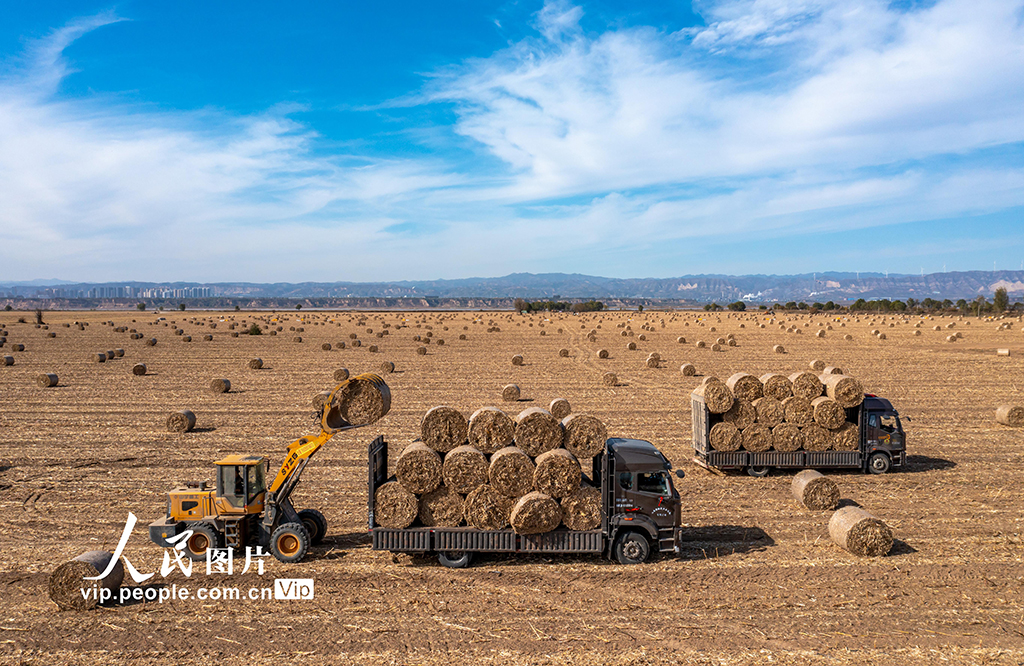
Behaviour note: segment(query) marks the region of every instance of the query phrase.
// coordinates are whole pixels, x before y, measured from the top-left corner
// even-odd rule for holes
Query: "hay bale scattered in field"
[[[358,376],[348,381],[344,388],[335,395],[335,406],[343,419],[352,425],[368,425],[381,419],[389,412],[391,404],[391,396],[389,387],[378,377],[371,375],[369,379]]]
[[[345,349],[347,345],[347,343],[343,341],[339,341],[334,344],[334,348],[341,350],[341,349]],[[273,332],[270,333],[273,334]]]
[[[533,488],[554,498],[558,499],[574,493],[578,489],[582,476],[581,465],[574,455],[564,448],[557,448],[536,457],[533,481]]]
[[[392,479],[378,487],[375,493],[374,521],[382,527],[393,529],[403,529],[410,526],[419,515],[419,502],[415,495],[409,491],[396,480]]]
[[[636,350],[637,346],[635,342],[630,342],[626,345],[627,350]]]
[[[515,438],[516,445],[527,454],[534,457],[561,446],[564,438],[564,430],[561,422],[546,410],[538,407],[531,407],[524,410],[516,417]]]
[[[859,430],[856,424],[852,423],[843,423],[841,427],[831,432],[832,440],[832,444],[831,448],[838,451],[853,451],[859,449]]]
[[[468,525],[483,530],[499,530],[508,526],[511,512],[514,503],[513,499],[499,492],[493,487],[489,485],[481,485],[468,495],[465,502],[465,518]]]
[[[116,354],[113,350],[109,350],[105,352],[106,358],[107,360],[111,360],[115,358]]]
[[[260,358],[253,358],[248,361],[248,368],[254,370],[258,370],[263,368],[263,360]]]
[[[782,402],[769,396],[760,398],[752,403],[757,415],[756,422],[770,429],[776,426],[784,420],[785,412]]]
[[[36,381],[37,385],[42,388],[55,387],[58,383],[58,375],[51,373],[45,373],[37,376]]]
[[[757,413],[754,405],[746,400],[736,399],[733,403],[729,410],[722,414],[723,421],[732,424],[741,430],[746,427],[753,424],[757,419]]]
[[[548,410],[557,419],[562,420],[571,413],[571,406],[567,399],[561,398],[554,398],[550,404]]]
[[[840,375],[844,374],[842,369],[838,367],[834,366],[826,366],[822,372],[822,375],[828,376],[831,375]],[[824,378],[822,381],[824,382]]]
[[[395,465],[395,475],[399,483],[407,490],[412,493],[421,494],[429,492],[437,488],[442,482],[443,463],[440,455],[434,450],[421,442],[414,442],[405,447],[397,459]]]
[[[114,350],[114,354],[116,358],[120,358],[124,357],[125,351],[125,350],[121,348],[118,348]]]
[[[338,382],[342,382],[348,379],[350,375],[348,368],[340,368],[334,371],[333,376],[334,381]],[[261,366],[262,368],[262,361]]]
[[[734,398],[727,385],[716,378],[708,377],[692,392],[697,395],[703,397],[705,404],[710,412],[716,414],[721,414],[726,412],[732,405]]]
[[[1020,427],[1024,426],[1024,407],[1013,405],[1003,405],[996,408],[995,415],[996,421],[1001,424],[1014,427]]]
[[[815,470],[807,469],[797,473],[794,477],[791,487],[792,494],[805,508],[816,511],[835,510],[840,498],[840,494],[838,486],[834,481]]]
[[[520,388],[514,384],[510,384],[503,387],[502,392],[502,399],[506,402],[514,402],[519,400],[521,395]]]
[[[792,391],[794,396],[811,400],[822,395],[823,386],[818,376],[811,372],[802,371],[792,374],[789,378],[793,386]]]
[[[147,374],[147,366],[143,363],[138,363],[133,365],[132,370],[132,374],[136,376],[143,376]]]
[[[606,359],[609,357],[609,353],[607,349],[602,349],[598,351],[598,358],[602,359]]]
[[[231,387],[231,382],[227,379],[221,378],[212,380],[209,385],[209,390],[214,393],[226,393],[230,391]]]
[[[873,557],[886,555],[891,549],[894,541],[892,530],[882,521],[860,507],[848,506],[835,511],[829,522],[829,533],[835,543],[846,550],[856,555]]]
[[[422,417],[420,427],[421,437],[424,444],[437,452],[446,453],[466,443],[468,438],[468,422],[462,413],[451,407],[441,405],[431,409]]]
[[[394,372],[395,366],[393,362],[389,361],[384,361],[379,365],[379,369],[382,374],[389,374]]]
[[[15,363],[15,357],[8,355],[2,356],[2,365],[7,366],[13,366]]]
[[[537,534],[549,532],[558,527],[562,521],[562,511],[560,505],[550,495],[537,491],[533,491],[518,499],[514,505],[510,517],[510,523],[514,531],[518,534]]]
[[[770,428],[758,422],[742,431],[742,443],[745,450],[753,452],[762,452],[770,450],[773,446],[773,438]]]
[[[820,360],[813,360],[809,363],[809,367],[814,371],[820,373],[826,366],[825,362]]]
[[[763,396],[763,386],[759,378],[744,372],[739,372],[734,374],[726,381],[726,385],[736,399],[745,400],[751,403]]]
[[[99,594],[83,596],[82,590],[99,589],[109,590],[116,597],[115,591],[120,588],[124,575],[124,567],[119,558],[108,575],[104,578],[97,581],[88,581],[84,578],[98,576],[106,570],[113,558],[113,554],[103,550],[88,551],[57,567],[50,575],[48,581],[48,597],[62,610],[91,610],[99,604]]]
[[[773,348],[773,352],[781,354],[785,353],[785,348],[781,345],[774,345]]]
[[[652,356],[650,356],[646,359],[645,364],[647,368],[658,368],[660,364],[660,359],[656,358]]]
[[[832,444],[832,438],[830,432],[816,423],[809,423],[800,427],[804,440],[804,448],[808,451],[828,451]]]
[[[848,341],[853,340],[853,336],[850,334],[845,334],[843,337],[844,340]]]
[[[107,359],[106,354],[102,352],[92,354],[92,360],[97,363],[104,363]]]
[[[499,409],[492,407],[484,407],[474,412],[468,421],[468,438],[471,445],[486,454],[493,453],[513,443],[515,426],[511,418]]]
[[[813,412],[813,418],[816,423],[829,430],[835,430],[841,427],[845,421],[845,410],[834,400],[826,396],[821,396],[811,401]]]
[[[827,395],[838,403],[843,409],[855,407],[863,403],[864,395],[864,391],[862,386],[859,381],[852,377],[845,375],[830,375],[826,378],[824,387]]]
[[[696,369],[694,365],[687,363],[685,363],[680,366],[680,371],[683,376],[694,376],[696,373]]]
[[[709,436],[709,444],[714,450],[728,452],[737,451],[743,446],[743,439],[741,431],[731,423],[725,422],[721,422],[716,424],[711,428]]]
[[[329,351],[333,348],[332,347],[331,343],[323,343],[320,348],[324,351]]]
[[[466,494],[470,492],[480,485],[488,483],[489,477],[489,463],[483,452],[470,445],[463,445],[453,449],[445,455],[443,463],[443,476],[444,484],[459,493]]]
[[[707,344],[703,341],[698,341],[695,345],[696,348],[706,348]]]
[[[573,493],[564,497],[560,503],[562,510],[562,523],[571,530],[592,530],[600,527],[602,520],[602,508],[601,493],[599,489],[585,483],[581,483],[577,490]]]
[[[427,354],[427,350],[425,346],[421,346],[416,349],[416,353],[419,355],[425,355]]]
[[[784,400],[792,395],[792,383],[786,376],[775,373],[767,373],[759,377],[763,387],[763,395],[774,398],[780,401]]]
[[[1009,356],[1012,354],[1011,353],[1010,349],[1005,348],[1001,348],[996,350],[996,354],[999,356]]]
[[[607,428],[601,420],[586,414],[574,414],[564,418],[561,423],[564,429],[564,448],[581,460],[589,459],[601,453],[608,438]]]
[[[25,351],[25,345],[21,343],[15,343],[11,345],[12,352],[13,351],[17,352],[21,352]]]
[[[529,456],[522,450],[515,446],[508,446],[494,453],[491,457],[488,473],[491,488],[505,496],[515,498],[527,494],[532,488],[535,465]]]
[[[313,395],[311,401],[311,405],[314,411],[318,413],[322,411],[330,397],[332,391],[324,390]]]
[[[524,362],[523,356],[518,354],[517,354],[512,357],[511,361],[513,366],[522,366]]]
[[[804,447],[804,439],[799,427],[797,425],[783,422],[772,429],[773,446],[777,451],[786,452],[791,452],[799,450]]]
[[[463,522],[465,513],[465,501],[461,495],[445,485],[441,485],[434,490],[420,497],[418,517],[423,525],[429,527],[457,527]]]
[[[686,338],[681,336],[679,337],[677,337],[677,343],[681,344],[685,344],[686,342]]]
[[[618,386],[618,379],[616,374],[611,372],[606,372],[602,377],[602,381],[605,385],[610,386]]]
[[[193,412],[187,409],[170,414],[166,422],[167,429],[172,432],[183,433],[192,431],[196,423],[196,418]]]

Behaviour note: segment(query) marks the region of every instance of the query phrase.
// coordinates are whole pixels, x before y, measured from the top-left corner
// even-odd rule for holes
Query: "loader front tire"
[[[272,554],[281,562],[290,563],[300,561],[308,551],[310,539],[305,527],[300,523],[286,523],[279,526],[272,534],[270,546]]]

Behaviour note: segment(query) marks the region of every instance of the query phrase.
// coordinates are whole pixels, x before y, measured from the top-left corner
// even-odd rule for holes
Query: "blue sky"
[[[8,3],[0,29],[0,279],[261,281],[435,279],[531,272],[577,272],[616,277],[665,277],[696,273],[797,273],[834,270],[899,272],[1020,268],[1024,259],[1024,1],[836,2],[821,0],[703,0],[696,2],[197,3]]]

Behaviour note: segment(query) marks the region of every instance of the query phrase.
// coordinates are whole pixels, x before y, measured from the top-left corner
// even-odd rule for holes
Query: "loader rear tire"
[[[300,523],[286,523],[279,526],[272,534],[270,546],[272,554],[281,562],[290,563],[300,561],[307,553],[310,541],[309,536],[304,526]]]
[[[208,548],[215,548],[219,547],[219,536],[216,531],[212,526],[205,524],[197,524],[190,527],[193,533],[187,540],[185,546],[185,554],[194,561],[206,561]]]
[[[327,522],[325,517],[319,510],[313,509],[303,509],[297,513],[309,536],[312,545],[317,545],[321,543],[326,535],[327,531]]]

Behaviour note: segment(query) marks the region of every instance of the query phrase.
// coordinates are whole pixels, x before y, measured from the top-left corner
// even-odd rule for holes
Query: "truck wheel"
[[[873,474],[883,474],[889,471],[891,464],[889,457],[884,453],[880,452],[876,452],[869,457],[868,464],[868,471]]]
[[[616,543],[614,551],[616,558],[620,564],[629,565],[643,563],[647,558],[650,551],[650,546],[648,540],[642,535],[636,532],[629,532],[619,537]]]
[[[187,540],[185,544],[185,552],[188,557],[194,561],[206,561],[208,548],[215,548],[219,546],[219,540],[217,532],[210,525],[204,524],[195,524],[189,528],[193,533]]]
[[[761,467],[753,466],[749,466],[746,470],[748,475],[759,478],[764,477],[768,475],[770,471],[770,467],[765,466]]]
[[[327,523],[326,519],[321,512],[315,509],[303,509],[297,513],[310,538],[311,544],[316,545],[320,544],[326,535],[327,529]]]
[[[453,552],[438,552],[438,559],[440,564],[448,568],[459,569],[468,567],[472,561],[474,553],[465,551],[455,551]]]
[[[302,559],[308,551],[309,541],[308,533],[301,523],[286,523],[281,525],[273,532],[270,543],[271,553],[280,561],[288,563],[296,562]]]

